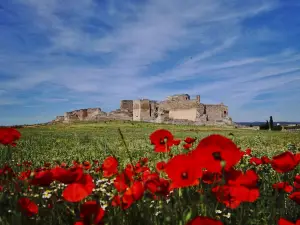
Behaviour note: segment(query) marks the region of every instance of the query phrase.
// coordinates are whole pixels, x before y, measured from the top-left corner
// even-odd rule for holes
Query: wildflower
[[[189,155],[180,154],[175,156],[171,159],[170,159],[165,167],[165,171],[170,179],[172,180],[172,182],[170,187],[171,189],[197,185],[199,182],[198,177],[199,179],[202,175],[195,170],[196,165],[196,161]]]
[[[280,183],[276,183],[272,185],[273,189],[282,190],[286,192],[287,193],[289,193],[293,191],[293,187],[291,185],[290,186],[288,182],[278,182]]]
[[[88,161],[84,161],[83,163],[83,167],[85,170],[89,170],[91,167],[91,163]]]
[[[84,174],[80,180],[68,185],[64,190],[62,194],[65,200],[69,201],[70,202],[78,202],[82,200],[86,197],[91,194],[93,189],[95,186],[93,182],[92,177],[88,174]]]
[[[279,155],[273,157],[272,162],[271,160],[271,165],[274,170],[279,173],[285,173],[291,171],[297,166],[299,162],[297,160],[295,155],[289,151],[287,151]]]
[[[162,161],[161,161],[157,163],[156,165],[156,169],[159,173],[159,171],[164,171],[166,164],[166,162]]]
[[[220,135],[211,135],[201,140],[196,149],[191,152],[192,157],[196,159],[201,167],[206,169],[211,172],[219,172],[222,170],[221,161],[226,161],[225,170],[228,170],[238,163],[242,157],[242,154],[239,148],[229,139]]]
[[[233,209],[239,206],[243,202],[253,202],[257,200],[259,196],[259,190],[257,186],[258,176],[253,170],[249,170],[244,173],[241,171],[237,171],[232,169],[232,170],[226,173],[225,176],[227,181],[225,185],[221,186],[220,185],[213,188],[212,187],[212,191],[215,195],[218,201],[223,203],[228,207]]]
[[[192,144],[188,143],[184,144],[183,147],[184,149],[189,150],[192,146]]]
[[[155,145],[155,152],[169,152],[170,150],[170,148],[173,144],[174,137],[173,137],[172,133],[167,130],[163,129],[159,129],[161,130],[157,130],[150,135],[151,144],[154,145]]]
[[[223,223],[222,222],[208,217],[202,216],[196,216],[195,218],[186,224],[187,225],[207,225],[205,224],[210,225],[223,225]]]
[[[48,171],[43,171],[34,173],[34,177],[31,179],[29,183],[32,185],[41,186],[48,186],[52,183],[53,179],[53,173],[52,175],[51,171],[47,170]]]
[[[30,217],[33,216],[38,213],[38,206],[32,201],[28,198],[24,197],[23,197],[18,200],[18,204],[20,207],[22,212],[28,216]]]
[[[83,174],[83,169],[79,167],[74,167],[70,169],[60,168],[61,167],[56,167],[52,169],[51,172],[53,175],[53,180],[56,180],[63,183],[68,184],[79,181],[82,178]]]
[[[0,143],[4,145],[10,145],[14,147],[16,146],[16,142],[19,138],[20,140],[21,135],[19,131],[13,128],[0,128]]]
[[[278,222],[278,225],[300,225],[300,219],[297,220],[296,223],[291,222],[283,218],[280,218]]]
[[[80,221],[78,222],[82,222],[84,224],[90,224],[90,220],[93,219],[93,224],[99,224],[104,216],[105,212],[99,204],[95,201],[90,201],[86,202],[80,206]]]
[[[299,174],[295,176],[294,181],[294,185],[295,189],[300,189],[300,174]]]
[[[184,141],[185,143],[190,144],[194,143],[196,140],[196,138],[186,137]]]
[[[300,205],[300,191],[295,191],[297,192],[294,192],[290,195],[289,196],[290,199],[294,201],[298,204]]]
[[[118,172],[117,168],[118,166],[118,162],[116,158],[112,156],[110,156],[106,158],[103,163],[101,167],[103,171],[103,176],[106,177],[110,177],[114,175]]]
[[[181,140],[179,139],[174,139],[173,141],[173,145],[178,146],[180,144]]]

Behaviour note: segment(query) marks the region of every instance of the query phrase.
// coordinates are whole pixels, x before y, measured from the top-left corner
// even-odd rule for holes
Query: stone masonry
[[[167,97],[164,101],[155,101],[147,99],[133,100],[122,100],[120,103],[120,108],[114,111],[107,113],[98,108],[93,108],[83,109],[67,112],[62,116],[57,116],[53,122],[64,122],[66,123],[76,121],[98,121],[117,120],[140,121],[159,123],[186,124],[205,125],[218,125],[216,124],[225,125],[233,125],[232,119],[228,115],[228,107],[222,103],[213,105],[211,104],[204,104],[200,102],[200,94],[195,99],[191,99],[188,94],[180,94]]]

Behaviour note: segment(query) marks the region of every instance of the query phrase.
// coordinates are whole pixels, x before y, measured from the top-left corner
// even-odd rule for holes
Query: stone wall
[[[169,113],[169,118],[175,120],[183,120],[196,121],[197,109],[198,108],[192,108],[188,109],[180,109],[170,110]]]
[[[133,111],[133,100],[121,100],[120,105],[120,110],[123,110],[131,112]]]
[[[228,107],[224,105],[221,104],[217,105],[210,105],[206,104],[205,107],[206,114],[208,115],[208,120],[211,121],[215,121],[222,120],[227,117],[228,117]]]
[[[174,101],[167,100],[159,103],[159,107],[163,108],[165,110],[171,110],[186,109],[197,108],[201,105],[200,104],[197,100],[188,100],[180,101],[172,100]]]
[[[169,101],[185,101],[190,100],[190,96],[187,94],[178,94],[180,95],[176,95],[168,96],[167,99]]]

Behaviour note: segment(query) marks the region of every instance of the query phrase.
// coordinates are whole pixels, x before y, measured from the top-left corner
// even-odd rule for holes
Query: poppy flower
[[[251,156],[251,152],[252,152],[250,148],[248,148],[243,152],[242,153],[243,156],[248,155],[246,156]]]
[[[126,189],[126,190],[123,195],[124,196],[117,195],[113,198],[112,205],[115,206],[121,206],[122,209],[126,209],[130,207],[134,202],[142,198],[142,197],[144,193],[144,187],[142,183],[143,182],[135,181],[131,187]]]
[[[214,173],[207,171],[203,171],[203,175],[201,179],[203,183],[210,184],[216,183],[220,181],[221,181],[222,177],[223,176],[219,173]]]
[[[122,192],[126,190],[128,188],[127,181],[130,179],[126,178],[126,174],[124,172],[122,173],[117,175],[114,181],[114,186],[117,190],[118,192]]]
[[[162,161],[158,162],[156,165],[156,169],[158,172],[163,171],[164,171],[166,164],[166,162]]]
[[[53,175],[51,171],[47,170],[46,171],[42,171],[34,173],[34,177],[31,179],[29,183],[32,185],[39,186],[48,186],[52,183],[53,179]]]
[[[232,169],[230,171],[225,173],[225,176],[227,181],[225,185],[221,186],[217,186],[212,189],[212,191],[215,195],[218,201],[223,203],[228,207],[233,209],[239,206],[243,202],[253,202],[257,200],[259,196],[259,190],[257,186],[258,176],[253,170],[249,170],[244,173],[241,171],[239,171]]]
[[[178,146],[181,142],[181,140],[179,139],[174,139],[173,141],[173,145]]]
[[[187,150],[189,150],[192,146],[192,144],[187,143],[183,145],[183,148]]]
[[[152,145],[155,145],[155,149],[154,147],[155,152],[168,152],[170,151],[170,147],[174,145],[173,144],[174,137],[170,131],[164,129],[160,129],[158,130],[157,130],[150,135],[150,140]]]
[[[192,157],[193,157],[197,160],[199,165],[204,168],[211,172],[220,172],[222,169],[221,161],[225,161],[224,170],[228,170],[234,166],[239,162],[242,157],[242,154],[239,148],[229,139],[223,136],[219,135],[210,135],[200,141],[196,149],[191,152]]]
[[[0,128],[0,143],[4,145],[10,145],[14,147],[16,146],[16,141],[20,139],[21,135],[19,131],[13,128]]]
[[[96,201],[88,201],[86,202],[80,206],[80,217],[83,224],[90,224],[91,219],[93,219],[93,224],[99,224],[104,216],[105,214],[105,212],[101,207]]]
[[[87,170],[89,170],[91,167],[91,163],[88,161],[84,161],[82,164],[84,169]]]
[[[266,156],[262,156],[261,158],[262,164],[267,164],[271,163],[271,160]]]
[[[204,216],[196,216],[196,217],[187,223],[186,225],[222,225],[224,224],[220,221]]]
[[[298,204],[300,205],[300,191],[295,191],[297,192],[294,192],[290,195],[289,196],[290,199],[294,201]]]
[[[274,170],[279,173],[285,173],[291,171],[297,166],[299,162],[297,160],[295,155],[289,151],[287,151],[283,153],[273,157],[272,162],[271,160],[271,165]]]
[[[198,177],[199,179],[202,175],[202,171],[201,170],[197,170],[195,169],[197,165],[195,160],[190,155],[180,154],[173,157],[173,158],[169,160],[165,167],[165,171],[168,176],[172,181],[170,188],[172,189],[174,188],[178,188],[197,185],[199,182]]]
[[[31,201],[29,198],[23,197],[18,200],[18,204],[20,207],[22,212],[28,216],[31,217],[37,214],[38,212],[38,207],[35,202]]]
[[[79,181],[76,182],[68,185],[64,190],[62,194],[65,200],[71,202],[78,202],[82,200],[91,194],[93,189],[94,189],[95,185],[93,182],[92,177],[88,174],[84,174]]]
[[[250,157],[249,163],[255,165],[261,165],[262,164],[262,160],[261,159],[256,157],[252,157],[251,159]]]
[[[300,219],[296,221],[296,223],[291,222],[283,218],[280,218],[278,222],[278,225],[300,225]]]
[[[101,165],[103,172],[103,176],[106,177],[110,177],[116,174],[117,174],[118,170],[117,171],[118,163],[118,162],[116,158],[112,156],[110,156],[106,158],[103,162],[102,167]]]
[[[281,190],[287,193],[289,193],[293,191],[293,186],[289,185],[289,183],[287,182],[278,182],[280,183],[276,183],[272,185],[273,189]]]
[[[79,167],[75,167],[68,169],[57,167],[56,167],[52,169],[51,172],[53,175],[53,179],[57,181],[61,182],[65,184],[70,184],[79,181],[82,177],[84,173],[83,174],[83,169]]]
[[[294,181],[294,185],[295,189],[300,189],[300,174],[299,174],[295,176]]]
[[[184,141],[185,142],[188,144],[191,144],[195,142],[196,140],[196,138],[186,137]]]

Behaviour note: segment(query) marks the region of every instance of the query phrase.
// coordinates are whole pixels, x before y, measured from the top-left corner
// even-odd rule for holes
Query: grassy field
[[[45,162],[53,163],[57,162],[71,164],[74,159],[80,162],[97,160],[101,163],[106,157],[114,155],[120,163],[119,170],[124,168],[132,160],[134,164],[140,159],[146,156],[149,160],[149,167],[154,171],[157,162],[163,160],[168,161],[170,158],[168,154],[162,153],[155,153],[149,139],[149,135],[157,129],[167,129],[178,139],[182,140],[188,136],[198,138],[194,146],[202,139],[212,134],[220,134],[231,139],[244,151],[249,147],[252,151],[252,155],[257,157],[266,156],[270,157],[288,150],[288,147],[293,145],[293,152],[299,152],[300,146],[300,133],[290,133],[274,131],[263,131],[242,129],[193,126],[165,125],[145,123],[119,122],[108,122],[104,123],[93,123],[61,124],[48,126],[32,127],[19,129],[22,136],[15,148],[9,148],[12,152],[11,163],[15,165],[19,162],[32,161],[32,168],[43,167]],[[274,192],[271,185],[284,180],[292,183],[296,174],[300,172],[299,164],[294,171],[284,175],[278,174],[268,165],[255,167],[244,160],[238,167],[243,170],[250,169],[256,170],[260,177],[260,198],[253,203],[245,203],[237,209],[229,209],[216,201],[215,197],[211,195],[211,188],[204,183],[196,187],[190,187],[175,190],[169,204],[164,200],[155,201],[144,198],[124,211],[119,208],[110,206],[111,197],[117,193],[112,187],[112,180],[106,180],[103,186],[101,174],[93,172],[93,169],[89,171],[95,181],[97,180],[96,191],[86,199],[100,201],[101,205],[106,204],[106,215],[104,220],[106,225],[123,224],[129,225],[134,224],[173,224],[184,225],[192,218],[198,215],[203,215],[220,220],[226,225],[232,224],[239,225],[254,225],[258,224],[269,225],[277,224],[278,218],[286,218],[295,222],[300,212],[298,205],[290,200],[286,200],[288,197],[287,193]],[[16,194],[9,191],[7,195],[0,195],[0,207],[12,208],[14,197],[28,196],[38,204],[40,209],[39,214],[29,220],[13,209],[0,213],[0,224],[44,224],[74,224],[78,217],[79,203],[64,202],[63,207],[58,203],[49,213],[45,207],[52,198],[57,199],[65,186],[51,186],[51,188],[45,187],[34,187],[28,191]],[[174,155],[182,152],[182,148],[175,147],[171,150]],[[50,200],[44,199],[45,193],[52,193]],[[7,151],[7,147],[0,145],[0,152]],[[205,194],[199,194],[199,189],[203,190]],[[5,162],[1,157],[1,166]],[[103,187],[110,189],[104,191]],[[218,224],[216,223],[202,223],[207,224]],[[106,202],[101,201],[106,198]]]
[[[128,157],[126,157],[123,143],[117,128],[120,128],[131,153],[135,158],[148,157],[151,159],[158,156],[153,153],[153,147],[150,143],[149,138],[150,134],[157,129],[164,128],[170,130],[176,138],[182,139],[188,136],[195,137],[199,140],[211,134],[217,133],[232,138],[237,145],[243,149],[251,148],[253,152],[258,154],[273,155],[285,149],[289,143],[293,143],[299,147],[300,139],[299,133],[272,132],[266,131],[249,130],[228,128],[207,127],[193,126],[163,125],[145,123],[117,122],[109,122],[105,123],[84,123],[69,125],[64,124],[51,126],[46,126],[35,128],[24,128],[20,130],[22,137],[14,151],[13,158],[15,160],[21,159],[26,160],[31,160],[35,165],[44,162],[42,161],[64,160],[69,162],[77,157],[80,161],[96,159],[102,160],[112,152],[123,161],[128,162]]]

